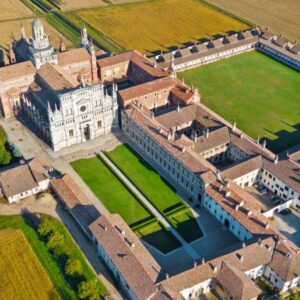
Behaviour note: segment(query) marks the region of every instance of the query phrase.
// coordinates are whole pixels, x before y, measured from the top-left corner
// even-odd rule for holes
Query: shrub
[[[75,259],[69,258],[67,261],[65,268],[65,271],[66,275],[73,276],[77,276],[82,274],[83,270],[82,264],[81,263],[79,259]]]
[[[80,298],[81,299],[96,300],[100,299],[99,292],[100,294],[99,287],[96,280],[91,280],[89,281],[82,281],[78,286],[78,294]]]
[[[52,232],[49,237],[47,244],[48,248],[57,256],[64,254],[65,243],[65,239],[63,235],[58,232]]]
[[[43,216],[41,219],[40,223],[38,227],[38,231],[41,236],[46,237],[52,232],[53,232],[55,228],[54,227],[53,223],[49,217]]]

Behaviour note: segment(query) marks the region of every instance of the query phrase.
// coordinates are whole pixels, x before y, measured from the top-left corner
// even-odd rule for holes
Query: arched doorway
[[[229,228],[230,223],[228,219],[225,219],[224,225],[228,228]]]

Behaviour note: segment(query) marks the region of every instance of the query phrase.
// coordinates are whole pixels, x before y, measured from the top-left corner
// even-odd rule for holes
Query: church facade
[[[21,26],[21,39],[17,41],[13,37],[9,55],[3,49],[4,67],[0,68],[0,93],[2,114],[7,118],[22,116],[33,124],[38,135],[50,145],[54,151],[76,144],[90,140],[110,132],[118,127],[117,85],[113,84],[109,87],[98,80],[96,54],[93,46],[89,43],[86,30],[82,30],[81,48],[63,52],[65,48],[62,40],[60,47],[61,51],[57,51],[51,44],[48,36],[44,31],[43,25],[39,19],[35,19],[32,24],[32,36],[29,40],[26,35],[25,29]]]

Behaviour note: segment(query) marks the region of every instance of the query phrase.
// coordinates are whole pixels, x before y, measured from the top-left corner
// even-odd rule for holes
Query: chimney
[[[266,147],[267,142],[265,138],[262,143],[263,148],[267,148]]]
[[[235,132],[237,124],[235,123],[237,122],[234,122],[232,127],[232,131]]]
[[[244,241],[242,244],[242,248],[245,248],[246,247],[246,243]]]
[[[197,262],[195,260],[193,264],[194,268],[197,267]]]
[[[277,164],[278,162],[278,155],[276,155],[274,162],[274,164]]]
[[[172,135],[169,129],[168,134],[168,135],[167,139],[170,140],[172,139]]]
[[[258,136],[256,140],[256,143],[259,144],[260,142],[260,137]]]
[[[252,215],[252,211],[249,210],[247,213],[247,216],[251,216]]]
[[[154,120],[155,116],[154,118],[154,113],[152,111],[151,115],[151,119]]]
[[[186,153],[186,148],[184,146],[182,149],[183,154],[185,151]]]
[[[244,136],[243,132],[241,132],[240,137],[241,139],[245,137]]]
[[[177,112],[180,112],[180,106],[178,102],[177,108]]]
[[[133,242],[130,243],[131,248],[135,248],[135,243]]]
[[[225,195],[226,198],[230,196],[231,195],[231,191],[227,191]]]
[[[235,207],[235,210],[238,211],[240,206],[239,205],[238,203]]]
[[[204,264],[205,263],[205,259],[204,256],[201,260],[201,263]]]
[[[244,206],[245,202],[244,200],[243,200],[239,203],[241,207]]]
[[[218,269],[218,267],[217,266],[213,267],[214,274],[215,273],[217,273]]]
[[[169,274],[167,272],[165,275],[166,279],[170,278],[169,277]]]
[[[209,128],[207,128],[205,132],[205,135],[207,139],[209,136]]]
[[[266,229],[269,229],[269,223],[266,223],[265,226]]]
[[[163,133],[163,129],[161,127],[159,130],[159,134],[162,134]]]

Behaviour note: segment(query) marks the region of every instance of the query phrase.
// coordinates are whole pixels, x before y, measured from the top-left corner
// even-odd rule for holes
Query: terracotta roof
[[[0,68],[0,82],[2,81],[6,81],[29,75],[33,75],[37,72],[36,71],[35,67],[31,61],[27,61],[19,63],[10,65],[3,67]]]
[[[222,262],[220,270],[216,277],[217,280],[225,290],[227,290],[232,298],[236,300],[245,300],[256,299],[262,292],[250,278],[242,271],[233,266],[230,265],[225,262]]]
[[[180,161],[189,169],[194,173],[200,175],[209,171],[210,171],[210,168],[215,168],[205,160],[205,159],[198,155],[197,158],[193,151],[187,151],[183,152],[181,148],[176,145],[175,141],[169,140],[167,138],[168,132],[165,128],[161,134],[160,129],[164,126],[160,124],[156,120],[152,120],[150,116],[148,116],[137,108],[133,107],[128,109],[125,111],[129,117],[146,131],[150,135],[156,140],[168,151]]]
[[[135,86],[119,91],[119,97],[124,107],[133,100],[146,96],[144,102],[147,103],[147,95],[160,92],[166,89],[166,93],[164,98],[156,101],[162,101],[169,102],[168,98],[171,102],[175,95],[181,100],[186,103],[193,97],[194,93],[186,86],[182,84],[180,80],[173,78],[167,77],[162,78],[145,83]]]
[[[63,67],[65,67],[69,65],[76,64],[83,62],[90,62],[91,58],[91,57],[87,49],[82,47],[83,48],[72,49],[65,52],[62,52],[58,53],[58,64]]]
[[[259,243],[252,243],[247,245],[243,248],[233,251],[228,254],[213,259],[196,267],[164,280],[161,284],[179,292],[192,287],[206,280],[217,277],[217,273],[220,269],[223,261],[244,272],[248,271],[257,267],[268,263],[271,261],[274,244],[273,238],[268,238]]]
[[[113,67],[111,66],[127,62],[129,63],[129,62],[131,58],[133,50],[129,52],[121,53],[122,54],[113,55],[109,57],[103,58],[98,60],[97,63],[100,68]]]
[[[0,183],[2,192],[7,198],[27,191],[38,187],[38,183],[44,180],[47,180],[48,178],[46,171],[40,164],[37,160],[34,159],[30,162],[13,167],[0,172]]]
[[[195,144],[195,151],[200,154],[206,151],[222,145],[224,144],[228,144],[230,141],[230,137],[228,128],[225,126],[210,132],[209,132],[208,136],[204,135],[197,137]]]
[[[274,34],[272,32],[268,31],[264,32],[263,32],[261,36],[263,39],[267,40],[271,40],[273,38]]]
[[[149,253],[137,237],[119,215],[115,214],[104,214],[88,227],[108,255],[113,263],[132,291],[138,299],[147,299],[151,296],[154,295],[157,290],[155,283],[156,282],[160,272],[160,267],[153,257]]]
[[[300,45],[298,44],[297,44],[293,45],[293,46],[288,49],[295,54],[300,54]]]
[[[238,178],[246,174],[259,169],[262,168],[263,164],[262,158],[260,155],[253,157],[241,162],[237,162],[236,164],[228,166],[227,168],[222,171],[222,175],[227,178],[233,180]]]
[[[238,222],[250,232],[254,235],[270,235],[274,233],[271,229],[271,227],[268,219],[259,211],[265,207],[254,197],[233,182],[230,182],[230,187],[227,187],[217,181],[213,182],[204,191],[220,206],[226,211]],[[265,228],[268,223],[269,228]]]
[[[300,277],[300,254],[299,250],[288,241],[286,240],[279,240],[276,245],[273,255],[273,260],[267,265],[279,276],[280,276],[282,280],[286,282],[291,280],[297,277]]]
[[[78,81],[59,66],[52,64],[48,63],[44,65],[37,71],[37,75],[55,91],[61,92],[61,91],[75,88],[79,85]]]
[[[50,183],[53,190],[61,199],[66,205],[71,212],[82,225],[88,230],[88,226],[100,216],[99,212],[95,208],[89,200],[78,186],[69,175],[65,174],[62,178],[56,179],[52,179]]]
[[[296,192],[300,193],[300,165],[294,161],[286,158],[282,159],[279,159],[278,163],[275,164],[274,161],[269,160],[265,159],[264,162],[264,168],[269,172],[278,178],[282,181],[289,187],[296,191]]]

